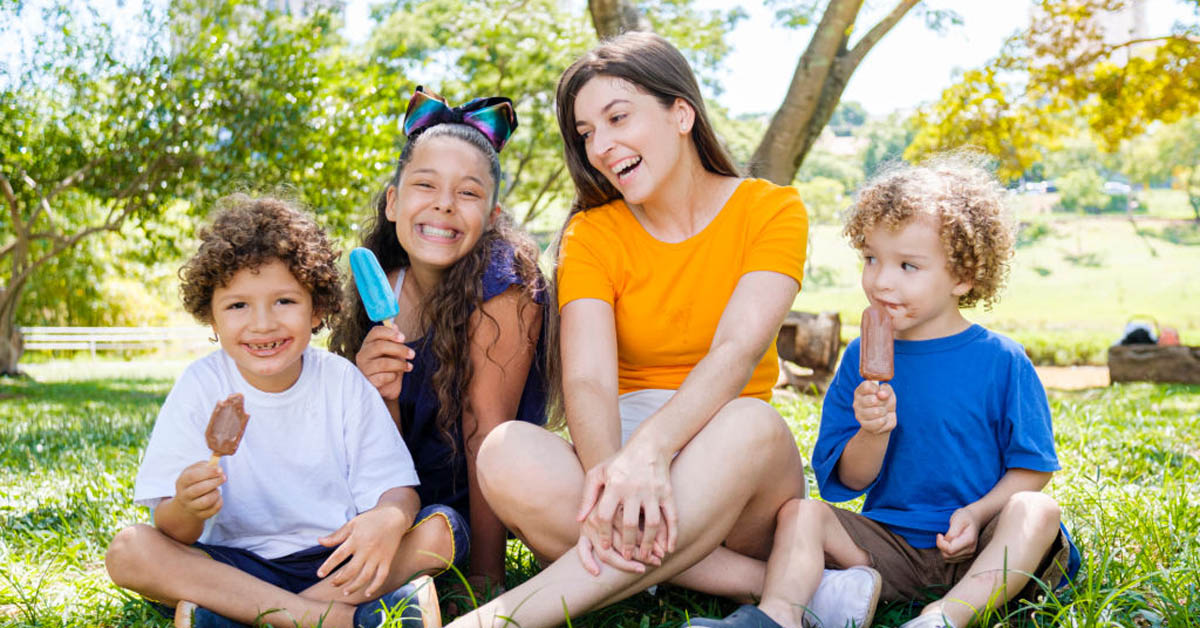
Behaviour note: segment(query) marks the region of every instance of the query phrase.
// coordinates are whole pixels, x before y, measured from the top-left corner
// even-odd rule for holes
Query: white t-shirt
[[[243,393],[249,420],[237,453],[219,459],[228,481],[220,488],[224,505],[218,514],[207,520],[199,542],[248,549],[270,560],[318,545],[317,539],[332,532],[358,514],[374,507],[385,490],[419,483],[410,454],[377,391],[352,363],[337,355],[310,347],[303,352],[301,376],[293,386],[282,393],[267,393],[252,387],[241,375],[232,359],[221,349],[189,365],[170,392],[159,413],[135,482],[134,502],[152,508],[175,493],[175,482],[183,469],[210,456],[204,433],[215,404],[234,392]]]

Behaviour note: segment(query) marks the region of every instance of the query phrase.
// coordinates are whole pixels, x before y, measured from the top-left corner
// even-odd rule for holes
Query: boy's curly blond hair
[[[199,230],[200,248],[179,271],[181,296],[185,309],[204,325],[212,323],[212,298],[216,288],[227,284],[238,270],[258,268],[277,259],[284,263],[295,278],[311,294],[313,310],[322,320],[312,332],[320,331],[327,319],[341,310],[341,281],[336,263],[339,253],[333,249],[327,236],[314,220],[292,202],[270,197],[255,198],[244,194],[234,194],[218,200],[212,222]]]
[[[869,181],[858,193],[846,216],[843,233],[856,249],[863,250],[868,232],[878,227],[894,230],[900,229],[916,216],[923,214],[934,217],[940,224],[940,237],[948,260],[947,269],[958,281],[969,281],[972,289],[959,300],[959,308],[968,308],[980,303],[989,309],[997,300],[1008,273],[1015,240],[1011,223],[1003,201],[1003,189],[985,165],[986,159],[972,152],[958,151],[939,155],[919,165],[899,163],[887,168]]]

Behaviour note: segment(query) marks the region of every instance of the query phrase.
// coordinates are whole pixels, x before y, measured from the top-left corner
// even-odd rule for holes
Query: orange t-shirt
[[[802,281],[808,227],[806,211],[797,191],[757,178],[741,182],[723,208],[701,232],[683,242],[665,243],[648,234],[622,200],[579,212],[571,218],[563,235],[558,272],[558,307],[580,298],[601,299],[613,306],[615,316],[620,394],[641,389],[678,389],[689,373],[708,352],[720,318],[741,276],[751,271],[774,271]],[[773,341],[740,395],[769,400],[778,375],[777,354]]]

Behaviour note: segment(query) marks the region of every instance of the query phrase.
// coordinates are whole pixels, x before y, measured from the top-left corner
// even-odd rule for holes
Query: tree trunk
[[[850,78],[867,54],[920,0],[900,0],[890,12],[862,36],[853,48],[848,48],[850,34],[861,30],[855,25],[863,0],[831,0],[807,48],[800,58],[784,101],[776,112],[749,165],[752,174],[782,185],[791,184],[797,171],[831,117]]]
[[[839,54],[844,53],[849,32],[862,5],[862,0],[831,0],[808,46],[798,62],[783,102],[773,116],[767,129],[750,162],[751,173],[782,185],[790,185],[804,155],[799,153],[800,147],[806,143],[810,125],[817,110],[826,81]]]
[[[23,351],[23,339],[15,324],[15,317],[16,303],[19,296],[19,288],[15,290],[11,285],[4,289],[0,289],[0,376],[15,376],[20,374],[18,363]]]
[[[651,31],[652,29],[647,19],[643,17],[631,0],[588,0],[588,6],[597,35],[601,39],[611,38],[628,31]]]

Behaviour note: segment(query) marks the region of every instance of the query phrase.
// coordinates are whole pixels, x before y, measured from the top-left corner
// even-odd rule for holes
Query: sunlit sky
[[[949,27],[940,34],[927,29],[923,20],[911,12],[871,51],[848,84],[842,100],[860,102],[871,114],[884,115],[898,109],[910,109],[935,99],[953,82],[956,71],[978,67],[996,54],[1007,37],[1027,23],[1031,2],[1024,0],[926,0],[929,7],[954,9],[963,19],[963,25]],[[725,91],[716,99],[734,115],[774,111],[781,102],[800,56],[808,42],[811,30],[794,31],[775,24],[773,10],[764,8],[761,1],[751,0],[740,3],[750,15],[727,37],[735,49],[725,61],[725,71],[718,77]],[[1176,20],[1196,21],[1195,15],[1177,0],[1147,0],[1147,17],[1151,34],[1165,34]],[[370,0],[348,0],[346,35],[353,40],[365,38],[370,26],[367,14]],[[865,14],[872,17],[891,8],[895,1],[867,0]],[[728,7],[728,0],[697,0],[697,6],[712,8]]]

